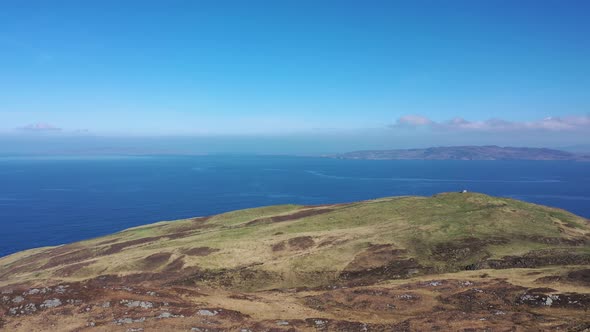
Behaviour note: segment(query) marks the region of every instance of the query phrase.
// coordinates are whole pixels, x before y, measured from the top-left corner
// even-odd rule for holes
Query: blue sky
[[[287,1],[105,1],[5,1],[0,4],[0,133],[7,135],[96,136],[271,137],[314,137],[325,142],[353,140],[358,148],[418,146],[463,143],[558,146],[590,143],[590,26],[588,1]],[[326,145],[325,150],[346,150],[346,145]],[[301,151],[308,144],[301,140]]]

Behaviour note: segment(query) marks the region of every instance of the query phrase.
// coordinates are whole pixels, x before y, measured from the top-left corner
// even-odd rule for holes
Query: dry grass
[[[583,311],[576,308],[546,308],[521,305],[513,301],[525,291],[543,288],[546,294],[579,294],[586,297],[590,291],[589,283],[568,278],[570,272],[589,268],[590,264],[575,265],[590,258],[590,227],[586,220],[564,211],[513,200],[472,193],[466,194],[447,193],[429,197],[395,197],[348,204],[312,207],[286,205],[236,211],[206,218],[195,218],[136,227],[108,236],[64,246],[29,250],[0,259],[0,289],[42,287],[66,283],[80,291],[86,302],[38,312],[24,317],[16,317],[0,312],[0,321],[8,330],[23,331],[59,330],[63,331],[84,330],[89,321],[98,321],[95,331],[135,328],[150,330],[187,331],[196,326],[221,330],[238,330],[244,326],[254,330],[322,330],[324,325],[314,325],[318,319],[331,323],[329,330],[355,331],[367,326],[372,330],[462,330],[466,328],[501,330],[576,329],[587,321]],[[530,255],[536,257],[528,268],[515,268],[464,270],[469,265],[517,255],[525,262]],[[115,303],[127,298],[173,304],[168,307],[158,306],[141,311],[131,310]],[[112,321],[132,314],[143,315],[145,322],[116,326]],[[197,309],[218,308],[229,314],[212,319],[198,316]],[[155,318],[165,310],[178,310],[184,317],[161,319]],[[98,304],[106,299],[115,300],[113,308],[104,309]],[[122,291],[122,287],[142,287],[142,292]],[[471,308],[472,303],[483,303],[485,310]],[[96,277],[111,275],[111,284]]]
[[[543,207],[514,200],[492,197],[475,193],[463,194],[447,193],[428,198],[420,197],[405,197],[387,198],[351,204],[331,206],[329,212],[315,215],[307,212],[292,220],[285,216],[298,215],[300,211],[323,210],[327,207],[306,207],[291,205],[274,206],[231,212],[205,219],[188,219],[172,222],[163,222],[129,229],[110,236],[81,242],[74,247],[78,249],[82,248],[93,254],[65,259],[63,264],[42,270],[38,269],[56,257],[55,248],[40,248],[19,253],[0,259],[0,285],[21,282],[52,279],[71,282],[93,277],[99,274],[129,274],[146,272],[143,260],[148,256],[164,252],[172,253],[168,263],[180,258],[185,266],[208,270],[235,269],[251,266],[280,275],[283,283],[281,287],[308,286],[311,279],[305,275],[316,272],[323,277],[316,284],[330,281],[329,275],[336,276],[369,244],[388,244],[404,249],[423,266],[430,266],[438,271],[451,270],[476,262],[484,257],[499,258],[508,255],[524,255],[532,250],[566,248],[588,252],[588,247],[565,242],[545,243],[545,238],[578,241],[588,241],[590,230],[585,220],[561,210]],[[505,243],[479,243],[485,251],[467,253],[452,262],[441,260],[432,254],[437,245],[455,243],[466,238],[482,239],[503,238]],[[285,250],[273,251],[273,246],[297,237],[313,238],[314,245],[300,248],[289,247]],[[196,247],[211,248],[212,252],[205,256],[190,256],[182,253]],[[59,272],[65,266],[84,262],[89,263],[67,276],[61,276]],[[281,222],[250,223],[253,220],[272,220],[279,215]],[[158,268],[150,272],[159,272],[165,269],[165,263]]]

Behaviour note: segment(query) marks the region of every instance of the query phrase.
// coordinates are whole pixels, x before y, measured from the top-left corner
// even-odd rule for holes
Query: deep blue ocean
[[[590,163],[577,162],[533,161],[378,161],[346,160],[300,157],[254,156],[158,156],[154,157],[51,157],[44,158],[0,157],[0,257],[27,248],[62,244],[112,233],[130,227],[158,221],[209,215],[237,209],[286,203],[313,204],[344,202],[399,195],[430,195],[447,191],[467,190],[520,199],[565,209],[585,217],[590,217]]]

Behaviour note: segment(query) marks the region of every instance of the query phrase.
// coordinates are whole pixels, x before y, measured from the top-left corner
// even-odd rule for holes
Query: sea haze
[[[583,162],[553,161],[432,161],[404,160],[396,161],[342,160],[322,158],[261,156],[155,156],[151,157],[6,157],[0,158],[0,256],[35,247],[62,244],[112,233],[130,227],[158,221],[209,215],[237,209],[278,204],[292,203],[309,205],[363,200],[385,196],[406,195],[430,195],[447,191],[467,190],[514,198],[565,209],[585,217],[590,217],[590,164]]]

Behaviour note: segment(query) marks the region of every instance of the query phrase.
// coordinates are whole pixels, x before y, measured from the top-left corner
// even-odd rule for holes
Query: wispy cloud
[[[402,127],[407,126],[411,127],[426,126],[432,125],[434,122],[428,118],[420,115],[406,115],[397,119],[396,124],[393,126]]]
[[[547,117],[542,119],[529,121],[511,121],[495,118],[482,121],[472,121],[459,117],[447,121],[439,122],[434,121],[426,117],[418,115],[406,115],[397,119],[396,123],[390,126],[392,128],[409,128],[427,127],[436,130],[461,131],[486,131],[491,132],[514,131],[530,130],[543,131],[575,131],[590,130],[590,114],[588,115],[577,115],[562,117]]]
[[[21,127],[17,128],[17,129],[22,131],[37,132],[55,132],[62,131],[62,128],[57,127],[53,125],[46,123],[34,123]]]

